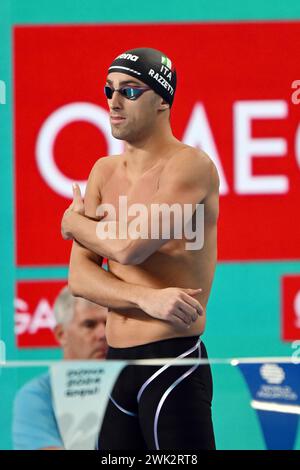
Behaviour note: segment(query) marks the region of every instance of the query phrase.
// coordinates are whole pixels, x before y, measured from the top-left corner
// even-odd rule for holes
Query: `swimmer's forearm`
[[[111,309],[118,309],[141,308],[141,304],[146,295],[151,294],[152,288],[127,283],[119,279],[111,273],[106,271],[97,264],[98,263],[82,254],[82,250],[74,240],[71,255],[69,273],[69,286],[73,295],[84,298],[98,304]]]
[[[87,299],[93,302],[113,310],[113,309],[122,310],[136,308],[140,308],[139,299],[141,296],[144,289],[139,286],[128,284],[126,282],[119,280],[111,273],[107,272],[101,268],[98,268],[97,278],[93,275],[90,279],[88,275],[86,278],[86,282],[82,282],[77,284],[70,282],[69,283],[73,295],[79,296]]]
[[[119,231],[119,223],[115,221],[115,229],[112,224],[110,228],[105,221],[102,227],[102,222],[93,220],[77,213],[70,211],[67,222],[68,225],[66,229],[72,237],[89,250],[98,255],[115,261],[121,264],[130,265],[140,264],[142,262],[160,248],[167,240],[161,239],[147,239],[141,238],[137,239],[131,238],[117,238]],[[102,229],[105,234],[107,229],[111,230],[110,236],[104,239],[100,232]]]
[[[68,231],[72,234],[73,238],[85,247],[98,255],[118,262],[122,264],[127,264],[128,252],[132,241],[128,239],[117,239],[112,236],[108,239],[102,239],[97,233],[97,224],[102,222],[97,222],[77,213],[72,212],[68,219]]]

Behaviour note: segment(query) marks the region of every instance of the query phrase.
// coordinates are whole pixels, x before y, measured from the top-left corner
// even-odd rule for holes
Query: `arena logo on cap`
[[[125,59],[130,60],[136,62],[139,58],[139,56],[130,54],[128,53],[124,53],[120,55],[116,58],[119,59]]]

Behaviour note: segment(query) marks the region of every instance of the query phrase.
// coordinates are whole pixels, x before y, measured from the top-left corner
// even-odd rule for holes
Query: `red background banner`
[[[162,49],[174,62],[178,72],[178,85],[172,115],[172,127],[176,136],[194,145],[204,142],[203,149],[218,162],[223,182],[219,226],[219,260],[244,260],[299,259],[300,225],[297,220],[300,191],[300,131],[299,126],[300,106],[292,103],[292,82],[299,77],[298,52],[300,22],[281,23],[268,23],[107,25],[96,26],[15,26],[14,37],[15,121],[17,257],[17,265],[49,265],[68,264],[71,244],[62,240],[60,234],[60,221],[62,214],[71,201],[51,187],[42,176],[37,164],[37,140],[47,119],[64,106],[74,103],[87,103],[95,106],[100,113],[108,109],[102,89],[108,66],[118,54],[132,47],[147,46]],[[76,119],[60,129],[54,142],[53,157],[56,167],[71,180],[86,180],[96,158],[109,154],[108,133],[103,132],[92,123],[82,119]],[[238,113],[239,104],[254,104],[259,101],[265,111],[270,103],[279,109],[271,117],[252,118],[249,138],[258,139],[283,139],[276,144],[278,155],[272,155],[272,143],[267,141],[269,156],[259,154],[251,158],[249,174],[256,176],[280,177],[282,181],[272,194],[262,188],[249,191],[238,174],[238,166],[243,169],[239,146],[245,147],[242,115]]]
[[[54,302],[60,291],[66,283],[62,281],[23,281],[17,283],[17,290],[15,304],[15,316],[17,345],[22,348],[27,347],[58,347],[58,345],[52,331],[55,324],[53,309]]]

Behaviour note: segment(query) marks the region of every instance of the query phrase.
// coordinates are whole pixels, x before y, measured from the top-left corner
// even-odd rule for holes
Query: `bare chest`
[[[107,181],[102,191],[102,199],[101,203],[107,210],[106,215],[102,220],[119,220],[121,211],[125,211],[130,212],[130,210],[142,211],[151,200],[153,196],[157,191],[159,187],[159,182],[161,171],[161,166],[151,169],[139,177],[129,177],[126,173],[123,168],[118,168]]]

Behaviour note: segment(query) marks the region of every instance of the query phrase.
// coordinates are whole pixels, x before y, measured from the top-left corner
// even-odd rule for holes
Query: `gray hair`
[[[65,324],[69,323],[72,319],[74,314],[75,308],[75,303],[76,299],[71,293],[68,286],[64,286],[59,293],[56,299],[53,307],[56,324]]]

